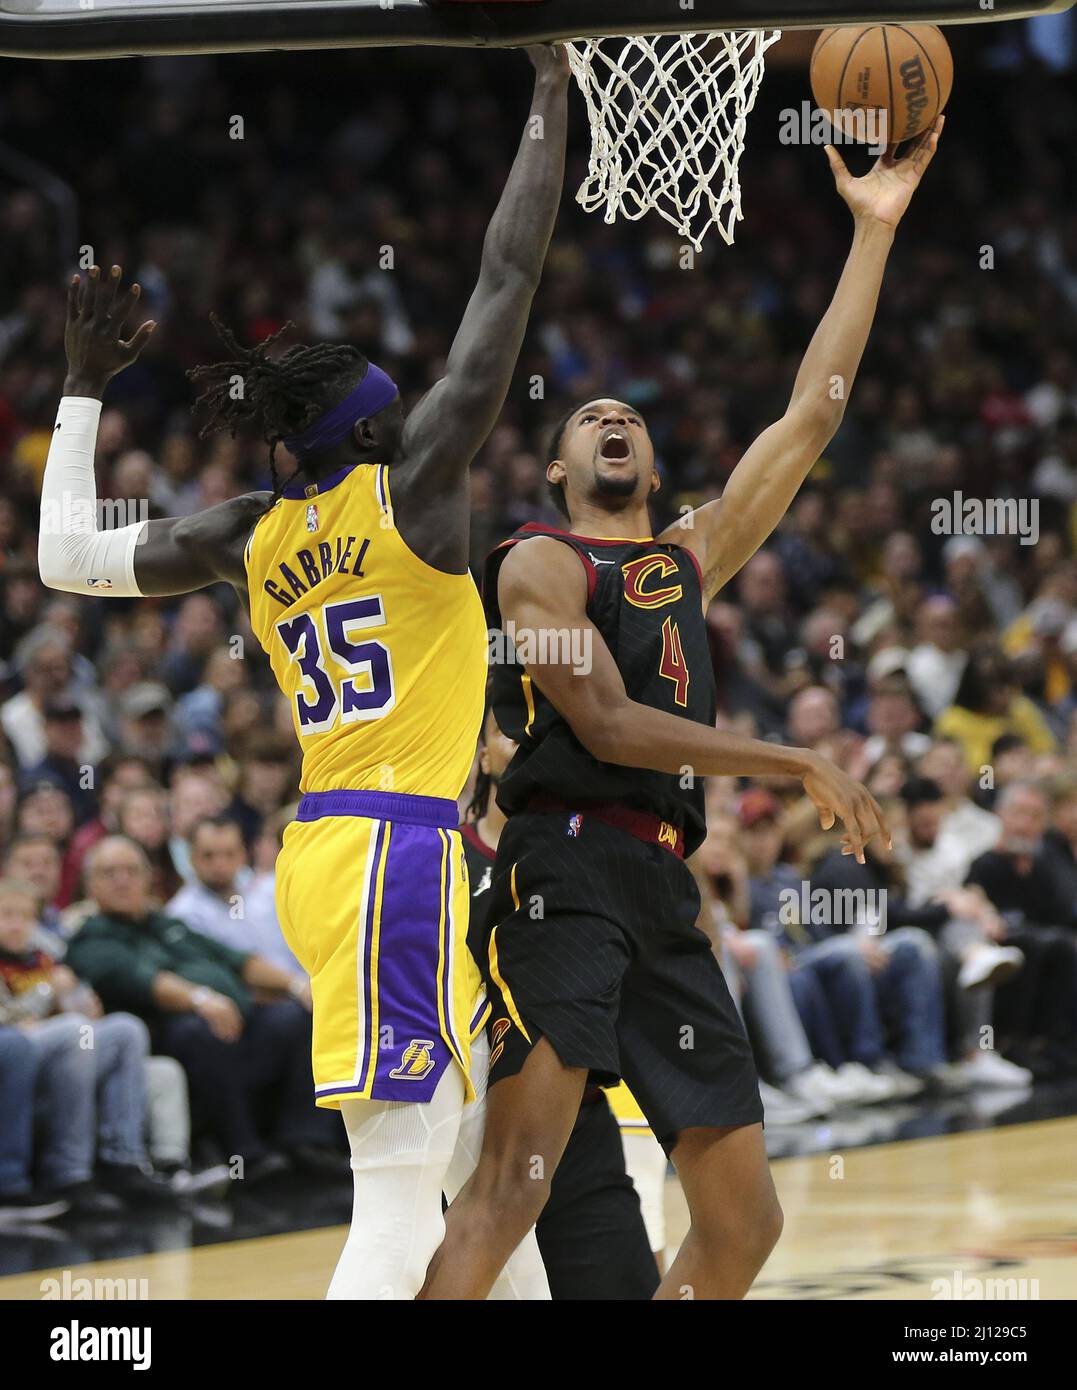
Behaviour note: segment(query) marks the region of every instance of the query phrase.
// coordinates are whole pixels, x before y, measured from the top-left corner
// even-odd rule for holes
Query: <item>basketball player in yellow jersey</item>
[[[469,467],[503,407],[554,225],[564,177],[568,66],[564,48],[528,50],[537,74],[531,112],[512,171],[485,240],[480,277],[440,379],[407,416],[391,379],[350,345],[295,346],[271,358],[274,337],[247,351],[217,323],[232,360],[194,370],[209,431],[254,426],[269,444],[275,491],[238,497],[197,515],[97,532],[93,460],[102,393],[109,380],[137,357],[156,325],[122,336],[140,293],[137,285],[123,292],[119,267],[70,284],[65,342],[68,372],[43,483],[39,566],[44,583],[73,593],[171,596],[228,581],[249,601],[252,624],[289,703],[303,752],[302,801],[278,862],[278,904],[284,935],[312,979],[316,1102],[344,1110],[357,1185],[352,1230],[329,1296],[413,1298],[442,1236],[441,1192],[464,1106],[476,1093],[470,1073],[471,1040],[485,1020],[479,975],[466,947],[468,888],[455,804],[467,778],[482,717],[487,626],[469,573]],[[298,463],[289,478],[278,481],[273,457],[282,441]]]

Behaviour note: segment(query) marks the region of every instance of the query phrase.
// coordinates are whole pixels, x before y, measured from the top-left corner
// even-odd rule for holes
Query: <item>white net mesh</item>
[[[604,208],[607,223],[620,215],[634,221],[655,210],[699,249],[708,230],[715,225],[727,244],[732,244],[735,224],[741,217],[738,165],[744,148],[746,125],[764,73],[765,52],[780,36],[780,31],[740,31],[718,33],[579,40],[569,45],[570,64],[586,101],[593,133],[588,176],[576,198],[588,212]]]

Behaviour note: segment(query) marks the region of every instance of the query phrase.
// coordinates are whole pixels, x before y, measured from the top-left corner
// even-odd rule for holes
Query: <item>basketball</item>
[[[953,80],[952,53],[940,28],[929,24],[878,24],[874,25],[830,27],[822,31],[814,47],[810,67],[811,88],[817,106],[832,116],[845,138],[874,143],[898,144],[927,131],[948,102]]]

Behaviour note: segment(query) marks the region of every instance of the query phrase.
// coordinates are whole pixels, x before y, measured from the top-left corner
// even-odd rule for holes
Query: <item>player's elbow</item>
[[[59,538],[42,534],[39,540],[38,551],[38,571],[42,584],[49,589],[73,593],[82,592],[75,574],[62,545],[57,542]]]
[[[842,422],[846,403],[844,397],[833,399],[825,391],[815,398],[802,400],[794,403],[786,417],[791,428],[790,433],[798,455],[802,455],[808,463],[813,463],[822,454],[837,432]]]
[[[583,717],[573,721],[573,729],[582,744],[597,761],[612,764],[632,764],[632,754],[620,707],[591,709]]]

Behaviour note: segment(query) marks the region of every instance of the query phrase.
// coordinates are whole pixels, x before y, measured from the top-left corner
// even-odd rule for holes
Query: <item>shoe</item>
[[[347,1156],[340,1151],[332,1148],[309,1144],[297,1146],[288,1150],[288,1155],[297,1169],[311,1174],[332,1178],[351,1179],[351,1171]]]
[[[999,985],[1009,978],[1022,968],[1025,959],[1023,954],[1017,947],[1001,947],[990,943],[986,943],[965,959],[960,968],[957,981],[959,987],[966,990]]]
[[[764,1117],[767,1125],[793,1125],[802,1123],[813,1118],[816,1112],[810,1105],[764,1082],[759,1082],[759,1089],[764,1108]]]
[[[805,1070],[786,1080],[784,1087],[786,1093],[812,1107],[814,1115],[824,1116],[831,1113],[840,1101],[836,1092],[841,1092],[844,1100],[844,1088],[831,1071],[821,1064],[814,1064]]]
[[[112,1219],[124,1213],[126,1209],[124,1202],[114,1194],[100,1189],[91,1181],[84,1181],[55,1191],[53,1195],[68,1202],[70,1217],[85,1219]]]
[[[292,1165],[286,1156],[280,1152],[269,1150],[252,1160],[248,1160],[244,1165],[242,1178],[233,1181],[233,1187],[237,1192],[257,1186],[290,1171]]]
[[[0,1195],[0,1224],[16,1224],[22,1222],[50,1221],[69,1212],[71,1203],[66,1199],[32,1190],[22,1194]]]
[[[970,1058],[959,1064],[973,1089],[988,1088],[1029,1088],[1035,1080],[1032,1071],[1008,1061],[996,1052],[981,1048]]]
[[[923,1093],[927,1084],[925,1080],[918,1076],[901,1068],[890,1059],[884,1059],[879,1065],[876,1074],[884,1076],[892,1080],[896,1088],[895,1094],[898,1099],[909,1099]]]
[[[200,1196],[209,1199],[223,1196],[228,1190],[231,1180],[230,1170],[226,1164],[218,1164],[193,1170],[183,1165],[175,1166],[168,1177],[173,1190],[179,1197]]]
[[[960,1064],[942,1063],[929,1069],[922,1075],[929,1091],[941,1094],[954,1095],[964,1093],[971,1089],[972,1083],[967,1073]]]
[[[168,1178],[162,1175],[145,1171],[137,1165],[124,1165],[99,1162],[96,1175],[101,1187],[132,1206],[175,1205],[176,1195]]]
[[[896,1098],[898,1090],[892,1079],[874,1071],[860,1063],[848,1062],[837,1069],[837,1074],[849,1086],[851,1101],[856,1104],[871,1104],[882,1103]]]

